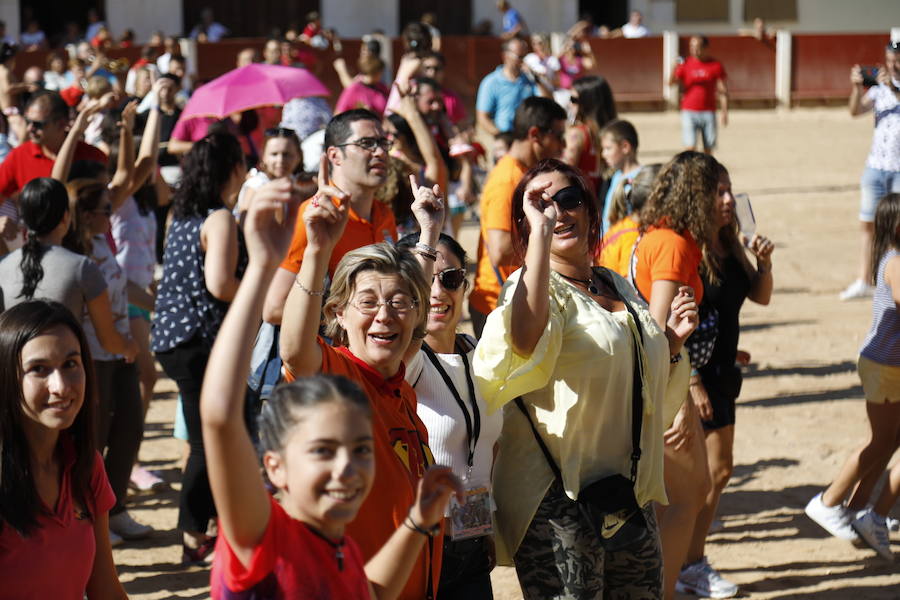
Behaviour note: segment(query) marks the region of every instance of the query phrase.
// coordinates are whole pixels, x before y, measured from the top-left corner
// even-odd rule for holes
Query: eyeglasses
[[[567,211],[573,210],[584,203],[583,191],[577,186],[573,185],[560,189],[552,196],[552,200],[556,203],[559,209]]]
[[[433,274],[433,278],[437,277],[443,287],[448,291],[455,291],[466,282],[466,271],[462,268],[448,268]]]
[[[41,130],[46,126],[46,121],[42,121],[34,120],[26,118],[25,120],[27,128],[32,128],[36,130]]]
[[[355,145],[369,152],[373,152],[379,147],[386,152],[390,151],[393,145],[393,141],[385,137],[378,138],[370,137],[365,137],[357,140],[340,144],[335,144],[336,147],[342,147],[350,145]]]
[[[366,297],[355,301],[355,303],[349,303],[353,306],[362,314],[371,316],[377,314],[382,306],[386,306],[395,313],[402,316],[417,308],[417,302],[410,298],[396,298],[380,302],[373,298]]]

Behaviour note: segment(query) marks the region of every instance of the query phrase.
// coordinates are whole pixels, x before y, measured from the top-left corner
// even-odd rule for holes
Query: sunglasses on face
[[[382,148],[385,152],[389,152],[393,145],[393,141],[385,137],[378,138],[372,137],[365,137],[357,140],[340,144],[335,144],[336,147],[342,147],[350,145],[355,145],[369,152],[374,152],[378,147]]]
[[[579,187],[573,185],[558,190],[552,197],[552,199],[560,210],[568,211],[573,210],[584,202],[582,191]]]
[[[466,271],[462,268],[449,268],[433,274],[433,277],[437,277],[442,287],[443,287],[448,291],[455,291],[466,282]]]
[[[31,120],[26,118],[26,126],[33,129],[37,130],[41,130],[46,126],[46,121]]]

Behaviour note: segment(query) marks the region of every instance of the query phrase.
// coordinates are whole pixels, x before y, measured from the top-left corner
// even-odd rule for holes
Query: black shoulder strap
[[[521,397],[517,397],[514,401],[527,420],[532,430],[534,436],[544,456],[556,479],[562,482],[562,476],[560,470],[531,419],[525,407]]]

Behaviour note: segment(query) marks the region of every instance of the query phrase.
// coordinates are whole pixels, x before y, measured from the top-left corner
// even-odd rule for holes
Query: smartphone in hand
[[[735,202],[735,213],[741,233],[745,240],[745,244],[749,244],[756,231],[756,222],[749,196],[747,193],[734,194]]]

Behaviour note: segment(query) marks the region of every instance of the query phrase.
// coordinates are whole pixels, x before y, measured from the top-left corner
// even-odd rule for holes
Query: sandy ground
[[[744,333],[740,345],[753,356],[739,403],[734,476],[722,499],[720,511],[725,530],[711,536],[707,551],[712,562],[750,598],[900,599],[899,569],[879,561],[873,553],[832,538],[803,515],[803,505],[835,475],[850,449],[862,442],[867,430],[861,388],[855,369],[856,354],[870,319],[870,302],[840,303],[836,294],[854,277],[857,261],[858,182],[871,138],[871,119],[852,120],[843,109],[807,109],[790,112],[733,112],[730,126],[721,133],[719,157],[731,171],[735,191],[750,193],[761,231],[775,240],[775,294],[770,307],[748,305],[743,313]],[[176,531],[177,491],[133,498],[132,515],[159,530],[152,538],[114,551],[121,578],[132,598],[208,598],[208,571],[180,568],[180,538]],[[141,457],[150,468],[160,470],[168,481],[177,482],[180,447],[171,437],[174,404],[171,381],[161,380],[150,412]],[[673,113],[627,115],[640,130],[642,162],[664,161],[679,149],[678,116]],[[511,600],[521,598],[513,569],[495,570],[495,598]],[[466,246],[473,251],[478,230],[472,225],[461,235]]]

